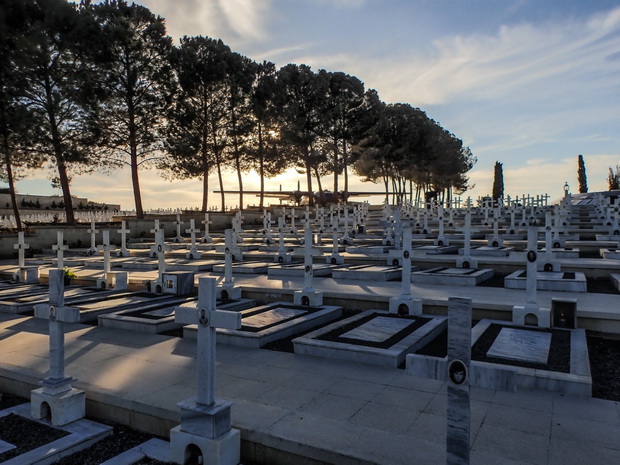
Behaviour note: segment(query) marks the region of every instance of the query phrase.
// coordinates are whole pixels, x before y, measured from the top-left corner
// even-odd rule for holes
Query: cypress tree
[[[503,168],[503,164],[498,161],[496,161],[494,168],[494,178],[492,192],[492,197],[495,202],[504,197],[504,193]]]
[[[587,180],[585,164],[583,157],[584,156],[580,154],[578,157],[578,172],[577,170],[578,175],[579,193],[588,193]]]

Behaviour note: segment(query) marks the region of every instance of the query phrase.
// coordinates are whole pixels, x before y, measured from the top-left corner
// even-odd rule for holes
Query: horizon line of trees
[[[416,201],[429,191],[444,201],[469,188],[467,174],[477,160],[460,139],[415,107],[405,103],[387,104],[358,78],[342,72],[314,71],[307,65],[289,64],[280,68],[267,61],[260,63],[233,51],[220,40],[202,36],[182,37],[178,46],[166,33],[164,20],[145,7],[122,0],[107,0],[94,5],[88,0],[75,4],[60,0],[5,0],[0,8],[0,144],[3,157],[0,178],[9,184],[17,224],[21,227],[15,194],[15,181],[35,169],[47,169],[53,185],[62,189],[68,224],[75,224],[71,199],[71,178],[92,171],[108,173],[129,165],[137,217],[143,217],[139,170],[145,167],[155,168],[166,179],[196,179],[202,182],[202,212],[207,210],[210,174],[217,174],[222,205],[225,209],[223,173],[228,169],[237,173],[240,207],[243,203],[243,175],[253,168],[260,176],[260,191],[265,191],[265,180],[292,168],[306,175],[307,193],[313,193],[315,180],[320,194],[325,190],[321,178],[333,174],[333,191],[348,190],[350,170],[365,181],[380,182],[393,201]]]

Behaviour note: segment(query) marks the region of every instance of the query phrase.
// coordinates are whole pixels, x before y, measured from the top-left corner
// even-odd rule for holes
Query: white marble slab
[[[303,315],[308,312],[304,310],[299,310],[295,309],[278,307],[246,317],[244,317],[242,322],[243,326],[260,328],[284,320]]]
[[[548,359],[549,350],[552,336],[550,333],[511,328],[503,328],[498,335],[492,346],[487,352],[487,356],[512,360],[546,364]]]
[[[413,320],[386,317],[382,316],[377,316],[371,320],[346,333],[342,334],[341,337],[346,338],[378,342],[385,341],[414,322]]]

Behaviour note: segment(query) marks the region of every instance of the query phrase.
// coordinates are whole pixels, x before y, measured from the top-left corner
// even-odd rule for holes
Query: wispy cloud
[[[176,38],[186,35],[204,35],[217,38],[234,37],[242,41],[248,41],[262,39],[266,33],[266,22],[271,4],[271,0],[141,0],[140,2],[159,15],[171,19],[167,23],[168,33]]]

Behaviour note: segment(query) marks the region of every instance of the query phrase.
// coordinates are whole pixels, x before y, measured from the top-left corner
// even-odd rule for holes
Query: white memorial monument
[[[180,324],[197,324],[197,354],[196,358],[197,378],[197,395],[178,404],[181,411],[181,424],[170,431],[171,460],[178,464],[193,463],[215,465],[238,465],[240,461],[240,431],[231,427],[231,410],[232,402],[217,399],[215,395],[216,341],[216,328],[241,329],[241,313],[237,312],[216,310],[216,287],[214,278],[199,278],[198,302],[196,307],[176,307],[175,312],[175,320]]]

